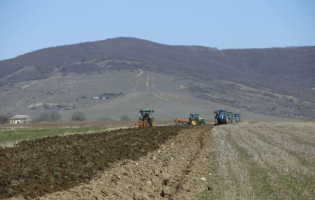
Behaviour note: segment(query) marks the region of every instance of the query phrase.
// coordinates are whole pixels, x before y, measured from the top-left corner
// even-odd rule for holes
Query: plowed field
[[[195,127],[185,126],[167,126],[150,128],[117,130],[103,133],[69,135],[62,137],[51,137],[30,141],[24,141],[11,148],[0,148],[0,198],[3,199],[12,197],[17,198],[42,197],[46,199],[99,199],[110,198],[114,199],[151,198],[179,197],[184,194],[194,194],[193,190],[200,191],[207,189],[206,182],[199,176],[206,173],[198,160],[198,167],[194,168],[195,161],[211,154],[209,149],[204,147],[207,142],[210,146],[210,134],[212,126]]]
[[[29,199],[33,198],[45,200],[74,199],[162,199],[184,200],[199,199],[314,199],[315,191],[315,158],[315,122],[261,122],[245,123],[218,126],[214,128],[210,125],[200,126],[165,126],[150,128],[133,128],[89,134],[79,134],[60,137],[52,137],[29,141],[24,141],[13,147],[0,148],[0,199]]]

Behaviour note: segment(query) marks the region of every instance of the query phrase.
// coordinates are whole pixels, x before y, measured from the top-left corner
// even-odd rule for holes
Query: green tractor
[[[191,114],[190,115],[189,120],[189,124],[192,125],[205,125],[205,121],[204,118],[200,117],[200,115],[195,113]]]
[[[232,112],[227,112],[228,119],[228,123],[234,124],[233,123],[235,122],[234,113]]]
[[[146,127],[150,126],[151,127],[155,126],[155,120],[152,115],[153,112],[154,114],[154,110],[150,109],[141,109],[140,112],[139,120],[137,124],[135,124],[136,126],[141,127]]]

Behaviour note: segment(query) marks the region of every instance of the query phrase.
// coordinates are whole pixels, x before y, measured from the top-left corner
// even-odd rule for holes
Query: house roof
[[[27,115],[16,115],[10,118],[11,119],[29,119],[31,118]]]

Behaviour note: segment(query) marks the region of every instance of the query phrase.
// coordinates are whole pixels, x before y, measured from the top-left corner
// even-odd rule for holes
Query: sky
[[[283,47],[296,46],[315,46],[315,0],[309,0],[110,0],[56,0],[52,1],[46,0],[0,0],[0,60],[8,59],[43,48],[123,37],[133,37],[170,45],[196,45],[226,49]]]

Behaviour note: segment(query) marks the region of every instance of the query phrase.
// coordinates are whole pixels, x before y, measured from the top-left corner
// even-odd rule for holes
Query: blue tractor
[[[241,116],[241,114],[239,113],[235,113],[234,116],[235,122],[237,123],[242,121]]]
[[[226,124],[228,124],[228,117],[227,110],[216,110],[215,112],[214,110],[215,116],[215,125]]]

